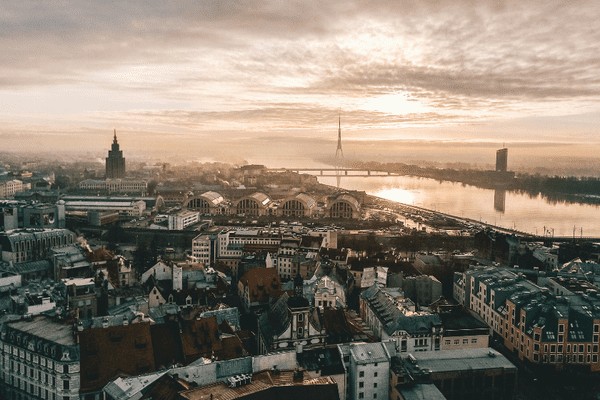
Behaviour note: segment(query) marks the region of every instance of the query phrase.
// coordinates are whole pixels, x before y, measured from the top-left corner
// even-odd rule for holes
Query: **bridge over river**
[[[375,177],[396,176],[400,176],[399,174],[391,172],[385,171],[366,169],[344,168],[334,168],[331,167],[327,168],[270,168],[266,170],[269,172],[294,172],[300,174],[307,174],[320,176],[339,177],[337,176],[360,177]]]

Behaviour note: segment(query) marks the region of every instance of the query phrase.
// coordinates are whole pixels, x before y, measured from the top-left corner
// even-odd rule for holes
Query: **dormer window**
[[[61,358],[61,361],[70,361],[70,355],[68,350],[63,350],[63,354]],[[64,366],[68,368],[68,366],[66,365]]]

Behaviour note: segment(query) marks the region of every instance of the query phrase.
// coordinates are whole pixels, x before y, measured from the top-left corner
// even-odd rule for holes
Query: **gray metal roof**
[[[62,345],[73,346],[77,345],[74,339],[72,325],[68,324],[63,324],[52,321],[51,319],[44,316],[38,316],[30,320],[24,320],[12,322],[9,324],[11,328],[30,334],[39,338],[45,339]]]
[[[433,383],[419,383],[412,386],[408,386],[402,387],[398,389],[402,396],[404,400],[445,400],[446,398]]]
[[[430,332],[433,326],[441,326],[442,322],[438,314],[434,314],[423,312],[412,312],[406,315],[389,296],[375,284],[361,293],[361,297],[369,303],[369,306],[377,316],[387,334],[391,335],[399,331],[404,331],[411,335],[416,334],[426,334]]]
[[[389,356],[383,343],[379,342],[374,343],[354,343],[350,344],[350,354],[356,364],[369,364],[377,362],[389,362]]]
[[[505,357],[496,351],[490,348],[478,348],[476,349],[466,349],[416,353],[412,354],[416,358],[418,366],[422,369],[429,370],[433,373],[439,372],[456,371],[481,370],[498,368],[511,369],[517,368]]]

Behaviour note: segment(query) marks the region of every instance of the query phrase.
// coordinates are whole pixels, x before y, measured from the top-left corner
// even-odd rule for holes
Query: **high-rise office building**
[[[106,179],[124,178],[126,170],[125,169],[125,159],[117,141],[116,132],[115,128],[113,142],[111,148],[108,153],[108,157],[106,159]]]
[[[496,151],[496,171],[503,172],[507,172],[508,148],[503,148]]]

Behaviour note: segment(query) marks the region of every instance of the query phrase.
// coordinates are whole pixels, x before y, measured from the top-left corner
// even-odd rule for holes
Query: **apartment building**
[[[389,400],[389,380],[390,361],[391,357],[384,343],[379,342],[377,343],[351,343],[338,345],[346,371],[347,399],[352,400],[368,399],[381,400]]]
[[[540,279],[539,286],[527,280],[524,276],[506,269],[490,267],[474,267],[462,273],[455,273],[454,282],[454,298],[481,317],[503,341],[505,346],[523,359],[540,364],[549,364],[559,368],[569,365],[581,365],[589,367],[593,371],[600,371],[599,339],[600,335],[600,289],[586,281],[559,277]]]
[[[0,342],[0,397],[8,399],[49,399],[74,400],[79,399],[80,374],[79,347],[75,339],[72,325],[57,322],[46,316],[41,315],[32,318],[15,321],[3,325]]]
[[[404,298],[401,292],[396,289],[382,289],[375,284],[362,292],[360,298],[360,315],[370,329],[374,332],[376,337],[381,340],[392,339],[396,344],[400,352],[440,351],[443,329],[439,315],[424,311],[418,311],[414,303],[409,299]]]

